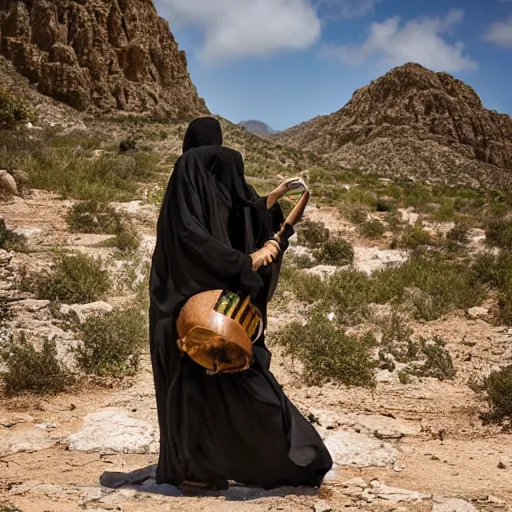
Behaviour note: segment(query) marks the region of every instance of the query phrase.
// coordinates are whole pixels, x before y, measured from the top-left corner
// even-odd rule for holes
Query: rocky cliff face
[[[510,116],[485,109],[479,97],[471,87],[445,73],[435,73],[415,64],[407,64],[393,70],[354,93],[352,99],[340,110],[330,115],[318,117],[281,133],[277,137],[298,146],[328,155],[344,166],[392,175],[403,175],[436,182],[496,185],[510,183],[512,176],[512,120]]]
[[[209,113],[205,103],[198,95],[188,73],[185,53],[179,49],[166,21],[159,17],[151,0],[0,0],[0,53],[13,63],[18,72],[28,78],[42,93],[82,110],[149,112],[178,119]]]

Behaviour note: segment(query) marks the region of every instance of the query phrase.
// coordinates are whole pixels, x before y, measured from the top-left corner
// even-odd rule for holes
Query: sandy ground
[[[86,385],[77,393],[50,398],[30,397],[0,400],[0,504],[11,503],[25,512],[58,512],[115,510],[126,511],[255,511],[402,510],[421,511],[508,510],[512,502],[512,436],[496,426],[485,426],[478,416],[485,406],[467,384],[471,377],[512,360],[512,330],[493,326],[483,320],[471,319],[461,312],[435,322],[411,325],[417,334],[443,334],[458,372],[454,381],[418,380],[406,385],[380,371],[376,390],[355,389],[329,384],[319,388],[305,386],[298,365],[272,345],[272,335],[292,313],[274,310],[271,314],[268,339],[273,353],[273,371],[289,397],[306,416],[313,415],[320,433],[330,444],[336,464],[320,490],[289,489],[267,492],[235,486],[223,493],[182,492],[168,486],[155,486],[151,480],[151,468],[157,461],[156,444],[156,410],[148,354],[144,355],[142,367],[136,377],[110,387]],[[38,192],[31,197],[0,204],[0,213],[11,228],[24,229],[34,252],[0,257],[3,296],[20,297],[11,279],[24,264],[30,269],[41,269],[49,264],[53,247],[66,247],[108,257],[108,250],[94,247],[98,237],[69,234],[63,217],[71,203],[59,200],[51,195]],[[137,453],[117,453],[101,448],[101,439],[95,439],[98,449],[71,450],[69,437],[84,430],[87,416],[105,410],[121,416],[119,436],[124,447],[136,446]],[[14,318],[9,328],[26,328],[41,332],[51,328],[52,322],[46,310],[24,304],[13,306]],[[156,209],[134,204],[131,214],[141,233],[150,238]],[[334,217],[338,213],[311,208],[310,218],[326,220],[329,227],[351,230],[350,226]],[[117,488],[108,487],[121,478],[113,473],[125,473],[145,468],[147,474],[138,482]],[[126,417],[138,422],[137,435],[146,439],[137,443],[133,431],[126,427]]]

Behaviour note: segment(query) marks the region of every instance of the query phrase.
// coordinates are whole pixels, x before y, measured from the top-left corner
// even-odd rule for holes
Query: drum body
[[[250,302],[249,296],[244,300],[238,295],[228,291],[214,290],[200,293],[190,298],[183,307],[177,320],[178,342],[179,349],[204,368],[211,374],[243,371],[249,367],[252,361],[252,344],[262,333],[262,316],[259,310]]]

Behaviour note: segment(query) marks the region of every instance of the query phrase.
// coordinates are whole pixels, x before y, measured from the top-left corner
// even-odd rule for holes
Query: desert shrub
[[[361,321],[366,317],[369,304],[373,302],[372,287],[372,283],[371,279],[367,274],[354,270],[348,269],[336,272],[324,285],[324,290],[320,297],[325,309],[333,310],[336,314],[338,321],[349,324],[357,323]]]
[[[392,212],[396,207],[396,203],[394,199],[389,197],[381,197],[376,200],[375,205],[376,211],[381,212]]]
[[[138,368],[142,347],[146,341],[147,333],[146,314],[142,313],[139,308],[131,308],[126,310],[115,310],[107,314],[89,317],[79,328],[81,343],[76,349],[76,359],[78,367],[87,373],[102,376],[112,376],[117,377],[133,374]]]
[[[13,505],[0,505],[0,512],[23,512],[22,510],[17,507]]]
[[[419,350],[423,355],[425,360],[421,366],[412,371],[415,375],[436,378],[441,381],[455,378],[456,373],[450,353],[446,349],[446,342],[436,335],[431,341],[420,337],[419,344]]]
[[[402,247],[409,249],[416,249],[421,246],[430,245],[434,242],[433,241],[431,235],[418,224],[414,226],[408,226],[404,231],[400,239],[399,244]]]
[[[91,199],[91,200],[75,203],[71,208],[66,216],[66,220],[71,231],[81,233],[106,234],[115,234],[118,225],[122,219],[121,215],[112,207],[107,203]]]
[[[151,266],[149,263],[145,263],[142,268],[143,278],[139,283],[136,288],[136,304],[142,311],[146,313],[149,308],[149,287]]]
[[[361,224],[360,229],[361,234],[365,237],[374,239],[379,238],[383,236],[385,232],[385,226],[380,221],[376,220],[369,220]]]
[[[137,148],[137,143],[135,139],[131,138],[127,138],[122,140],[119,145],[119,151],[122,152],[133,151]]]
[[[354,259],[354,249],[348,242],[342,239],[330,239],[323,244],[322,246],[315,250],[314,255],[318,262],[325,264],[342,266],[351,264]]]
[[[391,315],[383,321],[381,344],[385,346],[400,345],[406,345],[409,341],[413,333],[413,330],[407,326],[405,317],[394,310]]]
[[[139,248],[141,239],[131,222],[127,219],[122,219],[117,224],[114,230],[114,237],[105,241],[102,245],[108,247],[115,247],[121,251],[121,253],[134,252]]]
[[[56,341],[44,340],[41,351],[37,351],[31,342],[27,340],[25,333],[21,332],[20,334],[11,338],[0,350],[0,359],[5,363],[6,371],[3,376],[8,394],[15,394],[27,391],[39,394],[52,394],[61,392],[66,390],[73,380],[71,374],[59,360],[57,354]]]
[[[512,364],[491,373],[484,381],[483,386],[487,394],[488,401],[491,408],[491,415],[494,420],[512,419]]]
[[[8,229],[5,222],[3,218],[0,218],[0,249],[4,249],[9,251],[24,252],[28,251],[27,241],[25,237],[21,235],[19,235],[13,231]]]
[[[360,321],[366,317],[368,305],[372,303],[383,304],[391,303],[402,304],[411,304],[417,317],[427,320],[434,320],[455,309],[472,307],[480,303],[486,294],[476,272],[464,263],[448,261],[440,257],[415,256],[403,265],[378,271],[371,276],[359,271],[351,270],[340,270],[324,282],[309,275],[295,281],[292,288],[299,298],[310,302],[321,301],[325,309],[330,308],[336,312],[340,321],[351,323]]]
[[[27,104],[10,92],[0,87],[0,129],[9,129],[13,128],[18,124],[27,121],[34,121],[36,117],[34,112]]]
[[[480,255],[475,261],[472,267],[472,271],[476,274],[480,282],[498,291],[498,306],[499,320],[506,325],[512,325],[512,253],[507,252],[503,252],[499,255],[485,254]]]
[[[319,276],[305,273],[299,274],[297,271],[289,273],[288,276],[282,272],[280,281],[284,281],[288,283],[290,288],[294,292],[298,299],[311,304],[323,298],[328,293],[329,281],[323,281]]]
[[[122,154],[107,152],[97,155],[93,154],[94,144],[96,148],[103,143],[94,135],[82,134],[80,142],[75,145],[69,145],[67,139],[64,143],[53,134],[46,132],[34,135],[30,140],[22,134],[7,132],[9,136],[2,133],[0,139],[0,167],[22,169],[28,176],[28,187],[58,192],[62,197],[83,200],[110,201],[117,200],[121,201],[132,200],[139,194],[139,184],[155,179],[160,170],[158,154],[145,151],[135,151]]]
[[[34,284],[35,292],[39,298],[71,304],[76,303],[88,303],[96,301],[103,297],[110,287],[110,280],[107,271],[102,268],[101,262],[87,255],[79,254],[75,255],[60,255],[51,273],[36,279]]]
[[[402,266],[383,270],[375,274],[375,296],[376,302],[385,303],[393,299],[398,302],[412,300],[416,316],[429,321],[437,319],[455,309],[464,309],[480,304],[485,294],[476,274],[464,262],[455,262],[446,260],[439,256],[415,256]]]
[[[322,222],[309,221],[311,220],[306,219],[301,222],[300,227],[297,232],[297,237],[299,244],[303,245],[310,248],[315,249],[323,245],[329,241],[329,231]]]
[[[448,232],[446,236],[448,241],[454,242],[460,244],[467,244],[469,240],[469,224],[460,222],[455,224],[455,226]]]
[[[368,219],[368,215],[371,210],[368,206],[349,203],[344,205],[340,208],[340,212],[342,216],[347,218],[351,222],[358,225],[364,223]]]
[[[497,218],[490,220],[486,227],[486,239],[488,244],[505,249],[512,250],[512,220],[508,220],[503,218]]]
[[[305,269],[314,267],[316,263],[315,262],[311,257],[306,254],[303,254],[299,255],[294,255],[293,260],[294,265],[298,268],[301,269]]]
[[[374,373],[375,364],[372,359],[371,350],[375,343],[373,336],[369,334],[359,338],[347,335],[320,313],[314,313],[305,326],[296,321],[283,328],[278,335],[278,341],[286,348],[287,353],[297,358],[304,366],[304,371],[309,382],[318,384],[331,380],[350,386],[375,386]]]
[[[127,221],[125,221],[118,224],[115,234],[115,236],[112,242],[120,251],[125,252],[130,252],[135,251],[139,248],[141,240],[140,237],[132,224]]]
[[[412,340],[413,331],[407,326],[405,317],[393,312],[383,325],[381,347],[379,351],[379,367],[391,370],[395,369],[393,361],[400,363],[408,363],[402,372],[408,376],[412,375],[436,378],[440,380],[451,379],[455,376],[455,370],[451,356],[446,349],[446,344],[440,337],[434,337],[431,341],[421,337],[418,342]],[[386,357],[389,353],[393,358]]]

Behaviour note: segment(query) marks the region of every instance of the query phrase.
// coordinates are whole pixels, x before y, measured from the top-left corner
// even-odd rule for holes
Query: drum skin
[[[191,297],[182,308],[177,321],[178,343],[178,348],[197,363],[205,368],[212,374],[242,371],[248,368],[252,359],[252,344],[251,340],[241,325],[236,321],[214,310],[215,305],[223,290],[214,290],[200,293]]]

